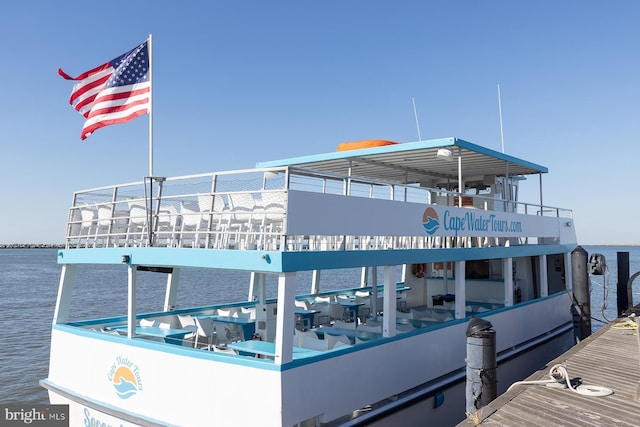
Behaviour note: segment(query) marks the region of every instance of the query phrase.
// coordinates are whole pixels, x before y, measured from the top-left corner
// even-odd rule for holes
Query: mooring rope
[[[521,381],[513,383],[506,392],[511,390],[514,386],[521,385],[542,385],[561,384],[566,383],[566,386],[572,391],[582,395],[598,397],[614,394],[612,390],[606,387],[590,385],[580,385],[574,388],[571,382],[565,366],[560,364],[558,364],[551,367],[549,375],[552,378],[545,380]]]
[[[614,324],[610,327],[613,329],[626,330],[636,330],[637,328],[637,323],[632,320],[626,320]]]

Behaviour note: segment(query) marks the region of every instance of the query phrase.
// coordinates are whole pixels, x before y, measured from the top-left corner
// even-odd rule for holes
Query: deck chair
[[[196,336],[198,329],[194,319],[192,316],[187,314],[188,315],[178,315],[178,320],[180,324],[181,329],[184,329],[192,331],[190,334],[186,334],[183,339],[183,345],[193,346],[193,342]]]
[[[194,341],[194,348],[205,348],[208,350],[212,350],[213,342],[215,331],[214,323],[210,317],[206,317],[198,318],[194,318],[197,329]]]
[[[302,341],[300,347],[315,350],[321,351],[325,351],[329,349],[328,345],[329,341],[325,339],[323,340],[313,338],[309,336],[305,336]]]
[[[336,336],[336,335],[325,334],[325,338],[328,342],[328,349],[332,349],[341,347],[342,346],[350,346],[351,344],[351,340],[345,335],[340,335]]]
[[[317,334],[313,331],[307,331],[295,330],[294,345],[300,347],[302,347],[303,341],[308,338],[308,339],[312,339],[319,340],[319,338]]]
[[[157,321],[149,319],[141,319],[139,323],[141,327],[142,326],[158,326],[159,324]]]
[[[147,211],[145,206],[134,202],[128,202],[129,206],[129,214],[127,234],[127,240],[131,239],[133,236],[139,238],[140,244],[144,241],[145,234],[147,230]]]

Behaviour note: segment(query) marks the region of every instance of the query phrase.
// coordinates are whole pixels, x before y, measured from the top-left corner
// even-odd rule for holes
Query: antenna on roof
[[[418,120],[417,112],[416,107],[415,100],[412,96],[412,100],[413,106],[415,119],[418,133],[419,141],[422,141],[419,123]]]
[[[497,88],[498,94],[498,98],[499,116],[500,124],[501,142],[502,152],[504,155],[504,142],[503,125],[502,116],[501,101],[500,86],[498,83]]]

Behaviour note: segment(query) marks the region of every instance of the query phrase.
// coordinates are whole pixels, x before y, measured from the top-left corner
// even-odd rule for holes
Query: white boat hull
[[[361,344],[348,351],[329,353],[311,363],[299,359],[279,367],[261,359],[227,357],[222,354],[140,340],[124,346],[105,335],[84,330],[79,333],[66,327],[53,328],[50,375],[47,381],[52,403],[71,402],[71,425],[83,425],[88,418],[104,419],[107,424],[138,425],[130,420],[138,420],[140,425],[204,425],[214,420],[221,425],[231,425],[240,421],[246,425],[291,425],[316,416],[325,422],[336,420],[357,409],[439,380],[442,384],[433,390],[444,393],[444,404],[436,409],[430,404],[435,419],[459,420],[464,411],[465,398],[460,398],[460,371],[465,365],[467,322],[453,320],[436,329],[414,332],[377,343]],[[496,330],[498,354],[528,343],[547,340],[551,331],[561,331],[561,339],[553,340],[538,349],[521,348],[523,359],[517,354],[498,374],[500,388],[507,386],[506,382],[524,377],[572,345],[571,318],[567,315],[570,302],[565,293],[504,310],[486,317]],[[114,373],[124,365],[133,376],[134,389],[127,398],[120,397],[114,385]],[[73,390],[72,395],[65,396],[60,390]]]

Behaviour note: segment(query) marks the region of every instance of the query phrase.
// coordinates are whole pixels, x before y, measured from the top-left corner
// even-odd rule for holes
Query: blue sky
[[[334,151],[339,143],[364,139],[388,139],[407,143],[418,139],[411,98],[415,99],[423,139],[453,136],[500,151],[501,147],[496,85],[501,86],[506,153],[550,168],[543,180],[546,204],[574,209],[579,244],[640,244],[640,229],[635,225],[640,199],[634,191],[638,181],[640,66],[640,3],[636,1],[346,1],[251,1],[127,2],[115,0],[107,4],[82,1],[54,2],[43,0],[7,3],[0,18],[0,53],[5,65],[0,68],[0,133],[2,153],[0,180],[4,208],[0,225],[0,243],[62,242],[73,190],[141,180],[148,172],[148,116],[98,130],[84,142],[79,137],[84,119],[67,104],[72,84],[56,74],[59,67],[73,76],[123,54],[153,33],[154,88],[154,175],[169,176],[252,167],[259,161]],[[537,195],[537,178],[529,184]]]

